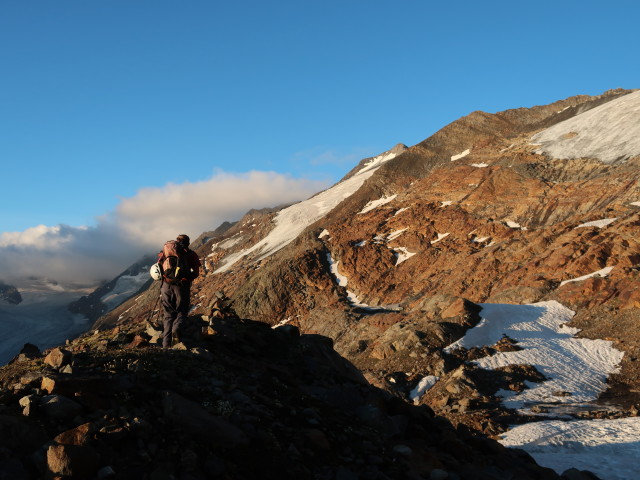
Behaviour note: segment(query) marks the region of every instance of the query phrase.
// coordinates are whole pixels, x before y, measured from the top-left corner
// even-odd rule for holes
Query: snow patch
[[[274,329],[289,324],[292,319],[292,317],[288,317],[284,319],[283,319],[278,323],[272,326],[271,328]]]
[[[415,388],[410,391],[409,395],[409,399],[415,404],[417,404],[422,396],[439,380],[439,377],[430,375],[422,378],[418,383]]]
[[[393,249],[393,250],[396,257],[396,262],[395,264],[396,266],[407,260],[413,256],[417,254],[416,253],[407,251],[407,248],[403,247],[397,247]]]
[[[600,270],[583,276],[568,280],[563,281],[560,283],[560,287],[568,283],[582,281],[590,278],[597,277],[605,277],[612,271],[614,267],[606,267]]]
[[[522,350],[510,352],[498,352],[494,355],[478,359],[475,363],[486,369],[496,369],[510,365],[525,364],[533,366],[548,379],[540,383],[527,382],[528,388],[519,393],[511,391],[500,391],[505,407],[523,409],[533,404],[548,402],[559,403],[577,403],[591,401],[607,388],[606,380],[609,375],[618,371],[624,353],[613,347],[610,341],[573,338],[579,330],[565,326],[572,318],[575,313],[554,300],[526,305],[482,304],[481,323],[468,331],[464,337],[447,347],[447,351],[462,347],[466,348],[495,345],[504,335],[516,341]]]
[[[407,228],[405,228],[403,229],[394,231],[389,234],[386,239],[387,242],[394,240],[400,236],[401,234],[407,230]]]
[[[359,242],[353,245],[356,247],[364,247],[362,246],[366,245],[367,242],[368,241],[364,240]]]
[[[587,222],[577,226],[576,228],[593,227],[602,228],[612,223],[618,219],[616,218],[606,218],[608,219],[604,219]]]
[[[409,207],[404,207],[400,209],[394,213],[394,216],[396,216],[405,211],[409,209]]]
[[[441,204],[441,208],[443,208],[447,206],[449,206],[454,202],[450,201],[442,201]]]
[[[217,247],[224,249],[228,249],[232,247],[242,241],[244,237],[242,236],[237,236],[240,234],[237,234],[217,244]]]
[[[611,163],[640,155],[640,135],[638,135],[638,125],[640,121],[640,90],[615,99],[555,125],[533,136],[531,140],[531,144],[540,145],[543,152],[555,158],[562,159],[585,158],[595,158],[604,163]]]
[[[636,206],[640,206],[640,201],[636,201],[638,202],[631,202],[630,205]]]
[[[473,242],[478,243],[483,243],[488,240],[489,240],[490,237],[475,237],[473,240]]]
[[[398,196],[396,194],[389,196],[384,196],[377,200],[369,201],[365,206],[358,214],[363,214],[368,212],[380,206],[390,202],[394,200]]]
[[[329,236],[330,234],[328,230],[324,229],[323,230],[320,234],[319,233],[318,239],[321,239]]]
[[[485,163],[475,163],[470,165],[473,167],[480,168],[485,168],[489,166],[489,164]]]
[[[455,161],[465,157],[470,154],[471,150],[472,149],[466,149],[466,150],[456,155],[451,156],[450,162],[451,161]]]
[[[522,228],[520,224],[511,220],[505,220],[505,223],[509,228],[518,229]]]
[[[437,233],[437,239],[430,242],[432,245],[439,242],[443,239],[450,235],[450,233]]]

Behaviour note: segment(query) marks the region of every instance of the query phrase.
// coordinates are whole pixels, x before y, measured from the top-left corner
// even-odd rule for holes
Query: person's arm
[[[196,279],[199,275],[201,264],[200,260],[196,253],[189,249],[189,265],[190,269],[189,280],[192,281]]]

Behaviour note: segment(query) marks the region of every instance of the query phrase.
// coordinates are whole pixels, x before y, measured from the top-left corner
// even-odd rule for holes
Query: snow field
[[[481,323],[468,331],[464,337],[447,347],[447,351],[460,347],[468,348],[495,345],[504,335],[517,341],[522,350],[511,352],[500,352],[475,361],[481,368],[494,369],[511,365],[523,364],[532,365],[548,379],[544,382],[528,384],[529,388],[519,393],[510,391],[500,391],[505,407],[523,409],[535,404],[551,402],[558,403],[577,403],[595,400],[599,394],[605,390],[608,375],[617,372],[624,353],[612,347],[610,341],[573,338],[579,330],[565,326],[575,313],[554,300],[528,305],[482,304]]]
[[[610,163],[640,155],[640,136],[637,131],[640,123],[640,90],[615,99],[557,124],[533,136],[531,140],[532,145],[540,145],[542,151],[555,158],[563,159],[582,158],[595,158],[604,163]]]
[[[149,280],[150,276],[146,267],[141,272],[134,276],[126,275],[119,277],[113,289],[101,298],[100,301],[107,306],[109,312],[118,306],[131,296],[145,284]]]
[[[226,272],[240,259],[252,253],[259,254],[257,260],[261,260],[276,252],[291,242],[310,225],[320,219],[340,203],[358,190],[362,185],[381,165],[398,155],[394,153],[385,153],[370,160],[353,176],[310,198],[279,211],[274,220],[275,226],[266,237],[251,247],[226,257],[222,260],[218,268],[214,273]]]
[[[639,478],[640,468],[637,463],[640,456],[640,416],[620,419],[609,420],[545,421],[516,426],[504,434],[499,442],[508,447],[521,448],[528,452],[539,464],[554,469],[558,474],[572,467],[581,470],[589,470],[605,480],[635,480]]]

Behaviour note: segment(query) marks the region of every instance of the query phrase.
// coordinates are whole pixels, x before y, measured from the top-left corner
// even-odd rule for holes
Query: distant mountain
[[[193,287],[193,319],[203,312],[214,292],[221,289],[232,298],[239,316],[273,325],[292,325],[305,334],[319,334],[333,339],[335,350],[357,367],[372,384],[409,403],[427,406],[454,423],[494,437],[513,424],[529,420],[556,406],[608,400],[616,411],[597,415],[629,416],[640,401],[640,333],[640,234],[640,92],[617,89],[598,96],[576,96],[550,104],[495,113],[474,112],[450,124],[414,147],[400,145],[375,157],[363,160],[336,185],[302,202],[273,211],[252,211],[236,223],[202,235],[193,246],[206,264],[205,273]],[[94,327],[103,329],[149,319],[158,293],[158,283],[98,319]],[[533,345],[557,344],[558,349],[542,350]]]
[[[146,256],[128,268],[112,280],[96,289],[90,294],[82,297],[69,305],[69,310],[73,313],[81,314],[93,321],[115,308],[138,293],[145,290],[151,282],[151,278],[149,272],[151,265],[156,262],[156,256]]]
[[[16,287],[2,283],[0,283],[0,301],[6,302],[10,304],[18,304],[22,302],[22,297],[20,293]]]

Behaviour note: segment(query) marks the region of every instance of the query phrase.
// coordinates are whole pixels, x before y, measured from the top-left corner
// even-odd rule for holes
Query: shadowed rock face
[[[0,301],[4,301],[10,304],[18,304],[22,302],[22,297],[20,293],[16,287],[6,284],[0,283]]]
[[[167,351],[148,343],[154,326],[143,321],[124,321],[115,328],[87,334],[34,359],[22,359],[0,369],[0,446],[4,454],[0,462],[1,471],[16,479],[57,478],[155,478],[268,479],[367,478],[386,479],[441,478],[506,478],[516,473],[520,479],[559,479],[555,472],[538,466],[522,451],[506,449],[493,440],[481,438],[434,415],[430,407],[410,405],[368,384],[361,373],[333,350],[331,339],[317,335],[300,335],[295,327],[270,328],[265,323],[238,319],[217,319],[208,325],[195,315],[187,323],[182,343]]]
[[[357,189],[281,249],[263,258],[249,249],[266,238],[281,218],[276,211],[251,212],[233,226],[226,225],[217,235],[205,236],[195,250],[208,263],[207,274],[196,281],[193,288],[194,313],[201,313],[216,290],[224,290],[240,316],[273,325],[283,322],[296,326],[303,332],[333,338],[335,349],[364,373],[368,381],[404,399],[424,376],[444,377],[442,384],[423,400],[453,420],[493,434],[504,427],[486,421],[496,410],[495,391],[501,388],[516,390],[540,375],[522,368],[490,375],[464,364],[484,352],[444,353],[442,349],[456,340],[479,321],[479,303],[529,303],[554,299],[576,312],[571,323],[587,338],[607,338],[625,352],[620,373],[611,378],[609,395],[625,406],[638,402],[640,367],[631,359],[640,357],[640,340],[636,326],[640,318],[639,266],[640,262],[640,152],[627,154],[624,161],[605,163],[595,156],[556,159],[531,142],[534,135],[572,119],[566,139],[573,139],[580,114],[593,113],[630,93],[617,90],[595,97],[577,96],[551,104],[496,113],[474,112],[449,125],[417,145],[365,160],[344,178],[349,179],[382,158],[376,171]],[[96,326],[114,325],[119,317],[133,321],[153,316],[152,307],[158,295],[156,283],[135,302],[128,302],[98,320]],[[216,267],[232,257],[238,259],[228,271],[215,273]],[[499,411],[498,420],[512,420]],[[612,267],[604,276],[594,273]],[[497,344],[490,349],[511,348]]]

